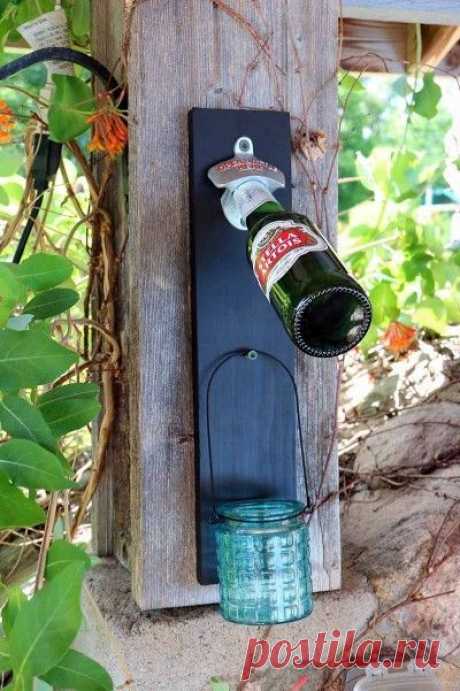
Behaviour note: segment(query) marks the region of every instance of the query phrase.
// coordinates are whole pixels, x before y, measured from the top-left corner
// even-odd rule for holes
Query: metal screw
[[[242,155],[253,155],[254,153],[253,143],[251,139],[247,136],[239,137],[235,143],[234,149],[235,156]]]
[[[247,359],[251,360],[255,360],[258,358],[258,354],[257,351],[253,350],[249,351],[248,351],[246,355]]]

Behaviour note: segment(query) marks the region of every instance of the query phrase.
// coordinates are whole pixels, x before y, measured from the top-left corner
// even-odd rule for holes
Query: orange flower
[[[0,144],[6,144],[11,142],[11,132],[15,124],[12,111],[6,102],[0,99]]]
[[[88,118],[88,122],[92,124],[94,129],[93,136],[89,145],[89,151],[98,151],[109,154],[110,158],[114,158],[122,152],[128,140],[128,130],[127,125],[122,115],[113,102],[109,94],[105,93],[98,96],[99,106],[96,112]]]
[[[400,354],[407,351],[414,342],[416,338],[416,329],[405,325],[397,321],[391,323],[383,337],[383,342],[386,348],[393,354]]]

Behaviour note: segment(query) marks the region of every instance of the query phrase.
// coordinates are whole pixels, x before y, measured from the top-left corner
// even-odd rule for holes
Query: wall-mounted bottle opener
[[[212,495],[206,417],[209,379],[216,366],[229,351],[254,351],[269,353],[282,362],[292,374],[295,370],[295,348],[285,334],[281,323],[258,287],[246,256],[247,233],[232,229],[223,215],[219,194],[208,178],[208,169],[229,158],[236,141],[244,135],[252,139],[257,156],[283,173],[286,179],[276,178],[278,199],[289,208],[291,201],[290,114],[268,111],[194,109],[190,114],[190,187],[192,298],[196,460],[198,579],[201,584],[218,583],[216,552],[215,525],[211,522],[214,503],[247,499],[306,499],[298,494],[296,459],[296,414],[291,387],[288,380],[270,360],[260,357],[255,362],[246,357],[235,357],[218,371],[209,394],[209,420],[212,431],[212,460],[216,497]],[[231,164],[220,170],[223,182],[230,181]],[[252,153],[242,150],[243,157]]]

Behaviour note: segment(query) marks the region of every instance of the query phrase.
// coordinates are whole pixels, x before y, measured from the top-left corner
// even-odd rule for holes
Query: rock
[[[449,459],[456,451],[460,451],[460,406],[455,402],[444,400],[415,407],[405,411],[388,421],[364,440],[358,452],[355,463],[355,470],[361,473],[376,473],[394,468],[404,476],[429,471],[441,459]]]
[[[419,592],[425,597],[454,590],[454,594],[424,600],[397,609],[377,627],[377,632],[390,647],[400,638],[441,640],[441,654],[449,652],[460,643],[460,608],[459,604],[460,584],[458,574],[460,570],[460,505],[456,508],[455,501],[460,501],[460,486],[457,481],[458,469],[450,468],[438,471],[412,488],[360,493],[353,498],[344,515],[343,528],[344,551],[348,569],[365,575],[379,603],[379,611],[384,611],[405,599],[424,574],[431,555],[432,572],[423,582]],[[442,535],[435,541],[445,517],[454,505],[450,520],[444,524]],[[438,547],[433,555],[434,544]]]

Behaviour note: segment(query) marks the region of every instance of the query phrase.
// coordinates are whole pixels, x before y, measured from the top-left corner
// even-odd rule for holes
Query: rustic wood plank
[[[289,2],[289,22],[298,57],[297,63],[291,63],[289,73],[288,110],[295,115],[303,112],[305,107],[302,95],[304,90],[307,106],[307,124],[310,129],[320,128],[325,132],[329,146],[328,154],[314,163],[321,187],[330,187],[325,199],[321,222],[322,230],[333,244],[337,244],[336,228],[337,224],[337,133],[338,121],[336,72],[338,57],[336,48],[338,41],[337,3],[311,0],[306,7],[304,2]],[[302,403],[301,409],[310,485],[317,500],[334,494],[338,488],[338,459],[334,435],[337,405],[337,365],[335,361],[312,358],[299,353],[297,360],[297,382]],[[313,586],[315,591],[327,591],[341,588],[341,555],[339,501],[337,496],[322,505],[314,514],[310,524],[310,531]],[[293,162],[293,209],[306,211],[310,217],[318,219],[313,197],[309,192],[304,170],[296,157]],[[298,474],[299,496],[303,491],[299,460]]]
[[[369,21],[346,19],[343,23],[343,34],[341,64],[342,68],[352,71],[369,73],[378,72],[404,72],[406,68],[408,34],[412,28],[406,24],[395,22]]]
[[[422,52],[421,64],[431,67],[437,67],[457,44],[460,39],[460,26],[425,26],[422,32],[422,43],[423,47]]]
[[[416,25],[397,22],[345,19],[343,23],[343,35],[341,57],[341,67],[346,70],[369,73],[401,73],[413,69],[416,59]],[[432,26],[422,25],[423,46],[422,65],[439,68],[440,74],[447,73],[454,76],[460,71],[456,54],[459,50],[460,29],[456,26]]]
[[[384,21],[449,25],[460,25],[460,5],[457,0],[343,0],[343,16],[356,19]]]
[[[190,301],[187,113],[192,106],[231,108],[240,107],[284,109],[307,121],[309,127],[326,130],[331,148],[316,166],[320,186],[329,187],[322,209],[324,230],[334,239],[337,208],[336,159],[337,121],[336,79],[338,8],[337,0],[292,0],[288,3],[270,0],[260,4],[226,0],[232,8],[243,13],[264,39],[258,43],[245,27],[208,0],[161,0],[146,0],[138,5],[134,20],[129,68],[130,104],[131,108],[129,236],[122,268],[128,312],[122,316],[129,352],[125,351],[123,379],[125,396],[129,388],[129,439],[118,439],[117,465],[124,467],[112,484],[123,482],[130,457],[130,557],[134,598],[143,609],[211,603],[219,599],[216,586],[199,587],[196,576],[193,410]],[[336,372],[334,363],[316,361],[299,354],[298,371],[312,489],[323,497],[337,489],[337,456],[334,448],[327,464],[335,411]],[[315,590],[328,590],[340,586],[340,544],[338,499],[323,503],[312,522],[312,555]],[[294,166],[295,209],[315,212],[303,167]],[[116,541],[124,523],[125,502],[113,504],[114,522],[111,532]],[[98,23],[111,16],[105,5],[97,11]],[[264,40],[269,36],[269,54]]]

